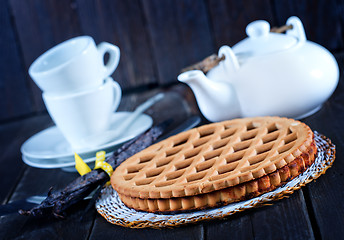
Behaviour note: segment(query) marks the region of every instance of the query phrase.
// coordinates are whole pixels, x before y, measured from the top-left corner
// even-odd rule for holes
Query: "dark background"
[[[0,5],[0,124],[46,112],[41,96],[41,92],[31,79],[27,73],[29,66],[39,55],[60,42],[79,35],[91,35],[97,44],[104,40],[119,46],[121,50],[121,58],[119,66],[113,75],[114,79],[119,82],[125,94],[149,88],[177,83],[176,77],[182,68],[218,51],[219,47],[225,44],[232,46],[245,37],[245,26],[252,21],[262,19],[269,21],[272,27],[284,25],[288,17],[295,15],[302,20],[308,39],[322,45],[335,54],[340,54],[343,50],[344,5],[342,0],[300,0],[283,1],[275,0],[247,0],[243,1],[227,0],[121,0],[1,0]]]

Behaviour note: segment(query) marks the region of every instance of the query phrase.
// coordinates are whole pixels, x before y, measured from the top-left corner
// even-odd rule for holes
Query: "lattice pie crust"
[[[257,117],[231,120],[202,126],[171,137],[148,148],[129,158],[118,167],[113,174],[111,180],[112,185],[126,205],[135,209],[153,212],[160,212],[181,211],[207,208],[227,204],[257,196],[265,192],[270,191],[297,176],[313,163],[316,152],[312,130],[306,125],[296,120],[276,117]]]

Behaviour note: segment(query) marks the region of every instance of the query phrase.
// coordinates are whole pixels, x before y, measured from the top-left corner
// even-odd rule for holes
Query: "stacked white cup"
[[[118,83],[113,80],[110,76],[115,70],[119,62],[120,56],[120,51],[118,47],[109,43],[103,42],[97,45],[91,37],[87,36],[81,36],[66,41],[52,48],[35,60],[29,69],[30,76],[43,92],[42,96],[47,109],[52,119],[75,151],[90,146],[83,140],[94,135],[98,135],[108,130],[112,113],[117,110],[119,104],[121,99],[121,89]],[[104,65],[104,54],[109,53],[109,60]]]

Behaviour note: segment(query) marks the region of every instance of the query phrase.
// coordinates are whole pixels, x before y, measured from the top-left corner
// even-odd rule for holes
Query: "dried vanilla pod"
[[[20,215],[24,215],[37,217],[40,216],[53,216],[57,218],[64,218],[66,214],[65,213],[67,209],[81,201],[99,186],[102,185],[110,179],[107,173],[100,169],[96,169],[84,175],[79,177],[69,184],[61,191],[54,191],[50,189],[47,197],[42,203],[27,211],[23,210],[19,210]],[[153,127],[144,133],[132,140],[126,143],[116,150],[113,155],[106,160],[114,169],[122,162],[131,156],[151,145],[153,143],[160,137],[167,127],[167,123],[164,122]]]

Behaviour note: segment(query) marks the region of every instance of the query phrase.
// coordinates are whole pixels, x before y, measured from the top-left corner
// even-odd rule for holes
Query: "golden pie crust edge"
[[[272,191],[298,176],[314,163],[317,150],[314,139],[307,151],[301,154],[301,155],[285,166],[260,178],[231,187],[203,194],[193,196],[181,197],[166,199],[145,199],[133,197],[118,193],[119,197],[126,206],[136,210],[157,213],[170,213],[183,212],[193,210],[200,210],[227,205],[231,203],[250,199],[261,195],[267,192]]]

